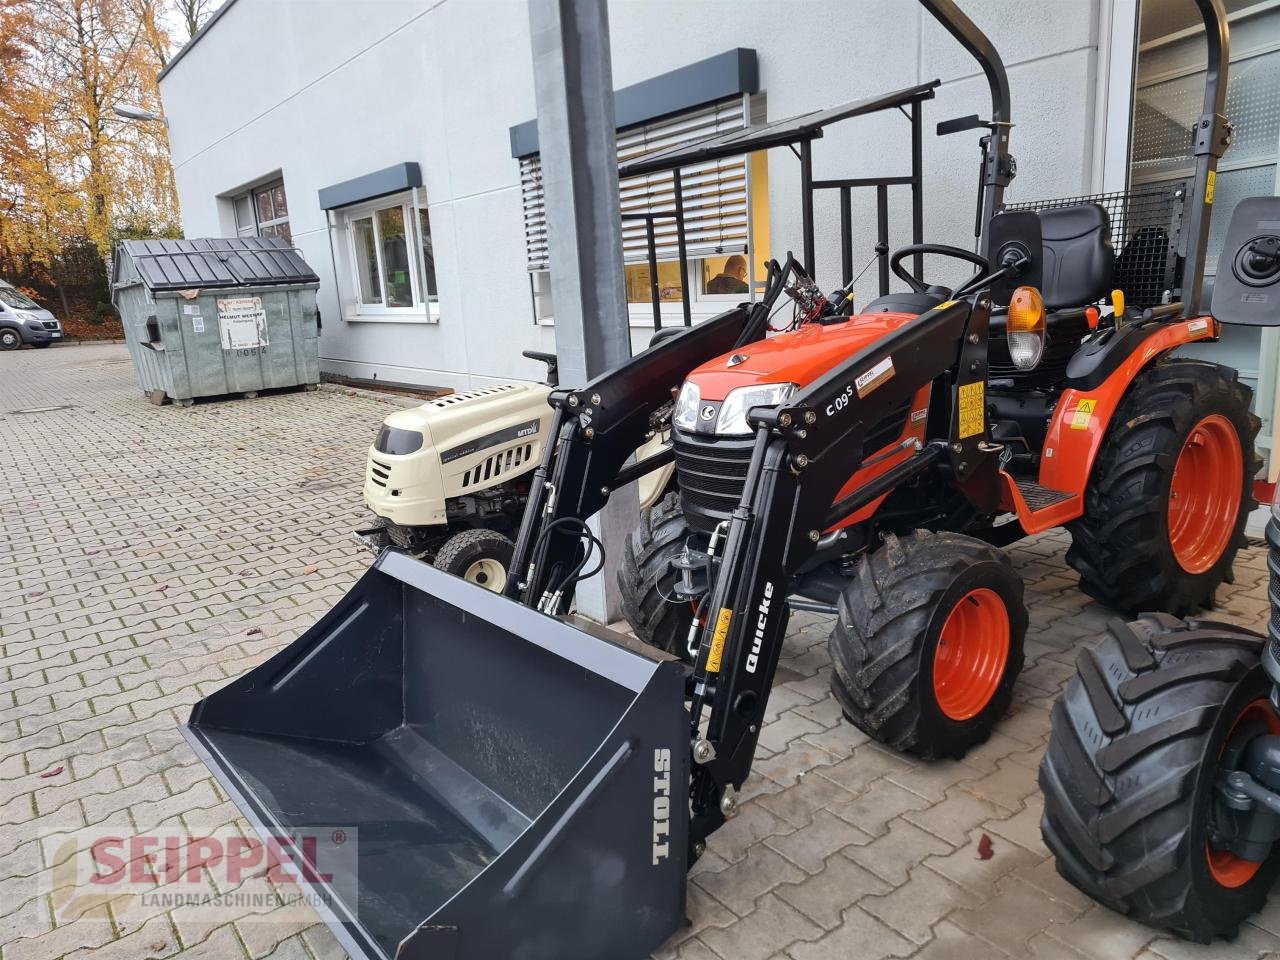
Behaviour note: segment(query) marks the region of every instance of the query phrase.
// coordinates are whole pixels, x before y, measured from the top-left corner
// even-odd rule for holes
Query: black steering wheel
[[[974,274],[975,278],[990,271],[989,261],[984,256],[962,248],[940,244],[921,243],[904,246],[894,251],[889,260],[889,266],[893,273],[907,284],[915,293],[926,294],[929,290],[929,286],[909,273],[901,264],[906,257],[918,254],[935,254],[965,261],[979,267],[979,273]],[[961,286],[967,286],[972,283],[972,278]]]

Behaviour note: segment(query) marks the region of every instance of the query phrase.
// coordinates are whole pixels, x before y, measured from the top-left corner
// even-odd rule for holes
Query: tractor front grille
[[[718,437],[699,435],[673,430],[673,443],[676,468],[683,510],[692,529],[708,533],[721,521],[727,519],[740,501],[754,445],[754,437]]]
[[[509,479],[513,469],[516,473],[523,472],[518,469],[523,465],[525,470],[529,469],[533,453],[533,444],[524,442],[491,455],[463,473],[461,484],[464,489],[487,486]]]
[[[390,465],[371,459],[370,462],[370,477],[373,483],[381,487],[386,487],[389,481],[391,468]]]
[[[753,437],[722,437],[694,434],[675,429],[672,434],[675,462],[683,511],[691,529],[710,533],[721,521],[727,520],[741,499],[755,441]],[[892,444],[902,436],[910,405],[909,399],[898,405],[866,431],[863,446],[863,459]]]

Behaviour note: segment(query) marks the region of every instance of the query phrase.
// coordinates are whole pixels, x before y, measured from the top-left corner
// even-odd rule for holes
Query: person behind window
[[[707,282],[706,294],[736,294],[747,293],[749,289],[747,281],[748,272],[746,258],[741,255],[733,255],[727,258],[720,273]]]

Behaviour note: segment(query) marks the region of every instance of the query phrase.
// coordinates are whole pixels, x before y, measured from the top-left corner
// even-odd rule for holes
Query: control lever
[[[542,362],[546,365],[546,385],[553,388],[558,387],[558,359],[557,354],[533,350],[526,350],[521,353],[525,358]]]

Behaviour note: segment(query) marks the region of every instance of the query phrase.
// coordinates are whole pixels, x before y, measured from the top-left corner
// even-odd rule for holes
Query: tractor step
[[[1047,487],[1033,481],[1023,478],[1013,478],[1017,488],[1028,508],[1034,512],[1056,505],[1072,498],[1076,494]]]
[[[1005,485],[1005,495],[1002,506],[1017,515],[1020,524],[1026,534],[1035,534],[1064,524],[1079,517],[1082,512],[1082,496],[1078,493],[1048,487],[1026,478],[1015,477],[1001,470]]]

